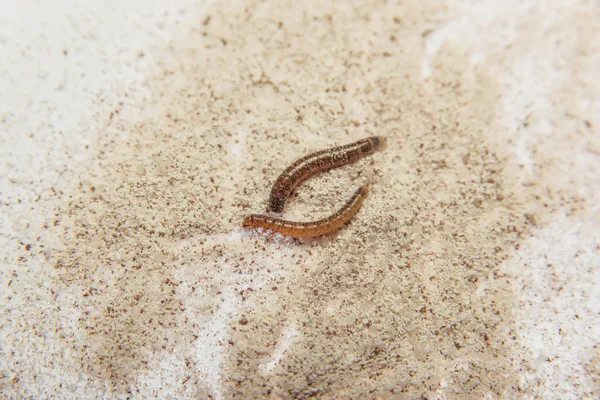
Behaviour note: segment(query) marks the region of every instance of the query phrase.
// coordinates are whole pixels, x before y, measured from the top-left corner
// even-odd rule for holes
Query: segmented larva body
[[[277,179],[272,188],[267,209],[267,213],[270,211],[280,213],[283,211],[286,201],[292,190],[302,182],[318,173],[342,166],[348,164],[353,163],[364,157],[372,154],[384,144],[384,138],[375,136],[360,140],[350,144],[321,151],[308,155],[298,160],[288,167]]]
[[[353,195],[342,208],[332,215],[326,218],[312,222],[301,222],[289,221],[260,214],[255,214],[247,216],[244,220],[243,227],[247,229],[255,229],[260,228],[284,235],[299,238],[314,237],[329,234],[338,230],[351,220],[360,209],[364,200],[368,193],[368,186],[361,186]]]

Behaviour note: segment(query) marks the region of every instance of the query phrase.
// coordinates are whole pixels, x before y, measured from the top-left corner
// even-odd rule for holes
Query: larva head
[[[248,229],[255,229],[261,226],[264,221],[264,216],[260,215],[252,214],[254,215],[249,215],[244,218],[242,225],[243,228]]]
[[[373,144],[374,150],[379,150],[385,148],[386,141],[386,137],[382,136],[374,136],[369,138],[372,144]]]

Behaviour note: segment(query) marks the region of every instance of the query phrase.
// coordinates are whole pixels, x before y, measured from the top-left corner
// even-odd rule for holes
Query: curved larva
[[[364,200],[368,193],[368,186],[361,186],[353,195],[342,208],[332,215],[326,218],[312,222],[301,222],[289,221],[260,214],[253,214],[246,217],[243,222],[243,228],[250,229],[262,228],[280,234],[297,238],[302,238],[326,235],[338,230],[352,219],[360,209]]]
[[[308,155],[300,159],[295,162],[282,172],[273,185],[270,196],[267,211],[279,213],[283,211],[286,201],[292,190],[302,182],[318,173],[342,166],[348,164],[353,163],[364,157],[372,154],[384,144],[386,138],[375,136],[360,140],[350,144],[321,151]]]

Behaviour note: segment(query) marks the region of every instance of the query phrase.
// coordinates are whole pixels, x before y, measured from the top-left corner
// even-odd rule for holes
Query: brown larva
[[[315,174],[355,162],[364,157],[372,154],[384,144],[386,138],[375,136],[360,140],[350,144],[321,151],[308,155],[298,160],[288,167],[277,179],[272,188],[268,205],[267,212],[272,211],[280,214],[283,211],[287,198],[295,187]]]
[[[368,186],[361,186],[353,195],[340,210],[327,218],[312,222],[301,222],[289,221],[260,214],[255,214],[247,216],[243,222],[243,227],[247,229],[253,229],[262,228],[267,231],[268,229],[273,233],[279,233],[283,235],[299,238],[314,237],[329,234],[340,229],[344,225],[354,217],[361,207],[364,200],[368,193]]]

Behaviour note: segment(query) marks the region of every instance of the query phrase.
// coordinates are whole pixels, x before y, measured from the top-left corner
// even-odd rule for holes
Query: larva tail
[[[370,139],[372,143],[375,150],[381,150],[385,148],[387,139],[385,136],[374,136],[370,138]]]
[[[369,192],[369,186],[370,185],[366,184],[362,186],[356,191],[356,194],[360,194],[362,196],[367,196]]]

